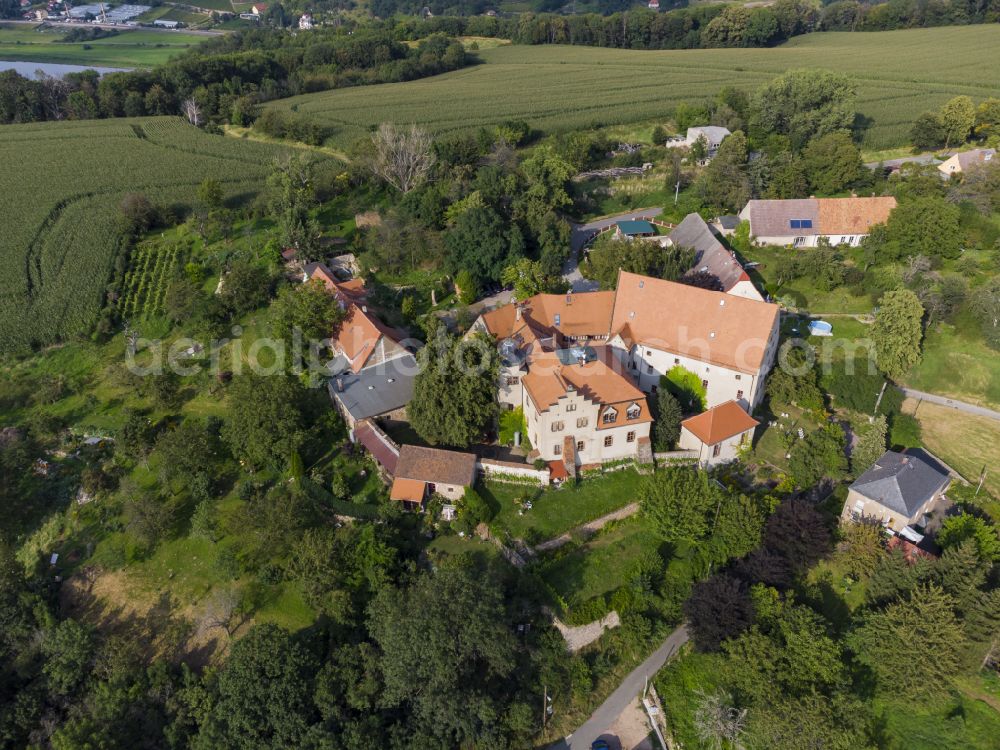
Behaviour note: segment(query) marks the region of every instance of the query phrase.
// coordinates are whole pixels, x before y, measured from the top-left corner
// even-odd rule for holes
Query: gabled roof
[[[328,290],[337,296],[342,305],[346,306],[352,303],[361,304],[367,297],[367,292],[363,279],[355,278],[343,282],[339,281],[325,264],[315,262],[305,265],[304,271],[308,279],[321,281]]]
[[[702,413],[684,420],[681,425],[706,445],[711,446],[755,428],[760,423],[753,418],[733,399],[707,410]]]
[[[619,274],[610,335],[621,334],[627,341],[683,355],[743,372],[755,373],[760,369],[779,310],[777,305],[622,271]]]
[[[760,237],[867,234],[872,225],[886,222],[891,212],[896,206],[896,198],[890,197],[855,197],[841,198],[773,200],[750,200],[741,215],[750,221],[752,235]]]
[[[612,353],[603,347],[594,347],[597,357],[581,364],[563,364],[557,353],[549,353],[533,358],[529,372],[521,380],[537,409],[543,411],[565,396],[571,389],[594,403],[606,405],[636,402],[643,407],[642,417],[635,422],[648,421],[649,414],[645,402],[645,395],[626,374],[616,371]]]
[[[706,222],[696,213],[690,213],[670,233],[669,238],[674,246],[694,249],[695,253],[695,262],[689,273],[705,272],[716,277],[722,285],[722,289],[728,292],[740,281],[749,278],[741,265],[730,251],[723,246]]]
[[[986,149],[975,149],[955,154],[952,158],[958,162],[959,171],[964,171],[976,165],[984,164],[992,160],[996,153],[996,150],[992,148]],[[944,166],[938,168],[945,172],[949,170],[941,168]]]
[[[707,140],[717,143],[732,134],[727,128],[720,126],[707,125],[705,126],[696,126],[688,128],[687,133],[687,138],[697,139],[698,135],[704,134]]]
[[[415,378],[418,368],[415,358],[408,352],[384,362],[361,370],[356,373],[350,370],[334,377],[330,382],[330,392],[356,420],[382,415],[405,406],[412,398]]]
[[[336,350],[348,358],[353,372],[360,372],[383,336],[397,346],[404,338],[402,332],[385,325],[362,306],[353,303],[348,306],[346,316],[337,329],[333,338]]]
[[[400,454],[395,473],[397,480],[401,479],[417,480],[425,482],[470,486],[474,482],[476,470],[476,456],[470,453],[409,445],[403,445],[400,449]]]
[[[917,454],[888,451],[850,486],[851,490],[891,510],[909,518],[948,484],[949,478],[947,471]]]
[[[549,336],[552,330],[567,336],[580,337],[607,336],[616,293],[609,291],[571,293],[563,295],[551,294],[538,294],[519,303],[512,303],[483,314],[482,319],[490,334],[498,338],[522,338],[525,342]],[[521,311],[518,319],[518,304]]]

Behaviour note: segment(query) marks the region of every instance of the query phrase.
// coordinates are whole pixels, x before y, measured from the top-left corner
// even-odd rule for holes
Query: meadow
[[[0,130],[0,192],[7,197],[3,210],[4,230],[0,235],[0,352],[19,352],[91,330],[104,303],[117,257],[122,250],[122,197],[129,193],[144,193],[155,205],[173,207],[182,212],[194,203],[196,187],[206,178],[218,179],[230,200],[238,200],[258,191],[276,158],[286,151],[280,147],[208,135],[177,118],[163,117],[3,126]]]
[[[166,62],[171,57],[204,41],[207,37],[176,31],[169,32],[142,30],[122,31],[117,35],[87,42],[65,43],[61,41],[67,33],[60,30],[39,31],[25,26],[0,25],[0,60],[23,62],[43,62],[110,67],[152,67]]]
[[[682,101],[700,101],[728,85],[750,90],[790,68],[828,68],[849,74],[858,81],[858,109],[868,123],[863,145],[871,151],[905,144],[911,123],[923,111],[937,107],[956,94],[968,94],[977,100],[1000,94],[1000,25],[907,30],[872,33],[826,33],[801,36],[778,48],[639,51],[565,46],[503,46],[478,52],[481,65],[417,81],[336,90],[288,98],[271,105],[313,117],[334,129],[330,144],[346,148],[382,121],[419,124],[441,136],[521,118],[542,131],[553,132],[663,119],[668,109]]]

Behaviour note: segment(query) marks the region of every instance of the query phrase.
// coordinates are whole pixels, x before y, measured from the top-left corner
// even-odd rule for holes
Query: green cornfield
[[[121,206],[124,194],[143,193],[156,205],[183,207],[193,205],[197,185],[208,176],[221,182],[229,196],[254,194],[260,189],[275,158],[286,151],[279,147],[206,134],[176,118],[163,117],[0,126],[0,195],[4,195],[0,220],[0,353],[19,352],[90,331],[107,300],[117,257],[123,252]],[[161,299],[142,297],[140,310],[159,307]]]
[[[636,51],[566,46],[507,46],[481,51],[481,65],[419,81],[330,91],[289,98],[272,104],[319,120],[333,129],[332,144],[346,148],[382,121],[421,124],[436,134],[454,133],[520,118],[544,133],[655,120],[681,101],[698,102],[728,85],[749,90],[792,68],[823,68],[843,72],[858,80],[858,108],[866,123],[864,147],[874,150],[905,145],[910,125],[919,114],[961,93],[978,100],[1000,94],[1000,24],[866,33],[824,33],[801,36],[778,48],[663,51]]]

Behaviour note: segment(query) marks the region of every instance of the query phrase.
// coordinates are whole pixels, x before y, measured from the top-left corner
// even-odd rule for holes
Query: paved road
[[[627,707],[642,691],[647,677],[651,679],[672,654],[677,652],[688,640],[688,634],[685,626],[681,626],[670,634],[661,646],[637,668],[629,674],[621,684],[578,730],[564,739],[550,746],[549,750],[590,750],[592,743],[597,739],[603,737],[611,742],[617,738],[607,734],[608,730]]]
[[[980,416],[1000,421],[1000,412],[976,405],[950,398],[907,388],[901,389],[906,396],[919,399],[958,410],[973,415]]]
[[[570,283],[572,291],[595,291],[600,287],[596,282],[583,278],[578,268],[580,252],[591,236],[597,231],[609,227],[622,220],[634,218],[639,216],[654,217],[662,213],[662,208],[654,207],[639,209],[583,224],[571,224],[571,254],[564,264],[563,269],[563,278]]]
[[[124,32],[131,31],[148,31],[167,34],[176,34],[206,36],[220,36],[228,33],[224,31],[183,28],[179,29],[169,29],[152,26],[130,26],[123,24],[104,24],[80,22],[62,21],[47,19],[43,21],[35,20],[24,20],[4,19],[3,24],[9,23],[36,26],[44,23],[60,29],[85,28],[99,28]]]

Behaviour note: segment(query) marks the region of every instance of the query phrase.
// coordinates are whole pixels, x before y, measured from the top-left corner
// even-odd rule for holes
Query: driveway
[[[612,226],[622,220],[632,219],[640,216],[649,217],[655,217],[662,213],[662,207],[653,207],[633,210],[629,212],[608,217],[583,224],[571,224],[571,254],[564,264],[563,269],[563,279],[570,283],[572,291],[596,291],[599,287],[596,282],[583,278],[578,268],[580,252],[594,233]]]
[[[592,743],[599,738],[605,738],[614,748],[617,738],[608,731],[614,726],[619,717],[642,691],[645,685],[646,677],[652,679],[669,658],[681,648],[688,639],[686,627],[682,625],[670,634],[660,647],[626,677],[622,683],[579,729],[564,739],[550,746],[548,750],[590,750]]]
[[[1000,412],[973,404],[950,398],[903,387],[901,389],[906,396],[930,402],[936,404],[955,409],[973,415],[980,416],[1000,421]]]

